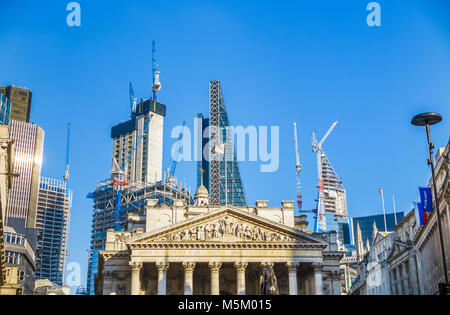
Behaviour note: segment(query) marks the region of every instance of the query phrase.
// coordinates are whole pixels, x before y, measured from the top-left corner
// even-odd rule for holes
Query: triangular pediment
[[[390,260],[394,258],[401,253],[406,250],[410,248],[411,246],[399,240],[394,240],[392,248],[387,260],[389,261]]]
[[[157,242],[184,242],[215,243],[219,242],[228,243],[291,243],[308,245],[316,245],[325,247],[327,243],[304,232],[275,222],[233,207],[223,207],[218,210],[207,213],[188,220],[185,220],[164,228],[146,233],[136,236],[127,242],[129,244],[137,244]]]

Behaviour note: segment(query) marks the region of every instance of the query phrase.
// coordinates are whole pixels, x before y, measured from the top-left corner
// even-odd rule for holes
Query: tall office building
[[[346,191],[343,185],[341,180],[338,176],[325,154],[322,154],[322,175],[324,188],[325,202],[325,211],[334,214],[338,218],[342,218],[346,219],[348,217],[347,206],[347,202]]]
[[[7,87],[0,87],[0,93],[2,93],[12,102],[10,119],[13,120],[30,123],[31,106],[32,100],[32,92],[25,88],[17,87],[12,85]]]
[[[68,189],[66,181],[64,181],[42,177],[40,181],[40,186],[38,200],[36,227],[38,229],[37,262],[36,278],[41,279],[47,279],[59,285],[63,285],[64,278],[65,262],[67,254],[67,248],[70,214],[72,198],[72,191]]]
[[[11,102],[4,94],[0,92],[0,125],[9,125],[10,119]]]
[[[166,115],[166,106],[150,99],[141,101],[135,112],[132,113],[132,119],[126,122],[113,127],[111,135],[113,139],[113,172],[119,169],[127,162],[124,179],[129,182],[155,183],[162,180],[163,129],[164,125],[164,119]],[[142,141],[139,141],[135,151],[132,153],[132,148],[136,145],[140,136],[142,136]],[[144,133],[146,124],[148,124],[148,131]]]
[[[352,232],[353,244],[356,244],[355,240],[357,233],[357,229],[358,223],[361,230],[362,240],[365,244],[368,240],[371,245],[373,241],[372,237],[373,235],[373,228],[375,223],[379,232],[385,232],[384,215],[380,214],[381,215],[375,215],[363,217],[355,217],[351,218],[351,226]],[[386,214],[386,220],[387,232],[392,232],[397,223],[401,221],[405,216],[404,212],[399,212],[395,214],[394,213]]]
[[[227,204],[237,206],[246,206],[245,194],[234,149],[233,139],[227,131],[229,122],[220,82],[218,81],[210,81],[210,116],[209,120],[203,118],[199,113],[199,128],[209,139],[209,147],[205,145],[204,138],[199,134],[197,138],[197,146],[198,150],[197,154],[204,152],[206,153],[198,157],[199,162],[197,172],[200,180],[203,172],[203,183],[210,192],[210,203],[216,205],[223,205]]]
[[[34,229],[36,222],[36,212],[42,161],[44,138],[44,132],[39,126],[23,122],[12,120],[10,123],[9,133],[10,139],[15,140],[14,169],[14,173],[20,175],[13,182],[12,188],[9,193],[6,217],[6,225],[17,224],[20,220],[20,224],[29,229]]]

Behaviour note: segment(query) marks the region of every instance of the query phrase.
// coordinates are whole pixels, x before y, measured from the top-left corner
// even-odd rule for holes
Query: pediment
[[[171,243],[178,242],[221,243],[288,243],[318,245],[327,246],[326,242],[301,231],[249,213],[233,207],[226,207],[194,218],[177,223],[159,230],[139,235],[130,240],[128,244],[150,243],[153,242]]]
[[[387,260],[389,261],[390,260],[394,258],[398,255],[406,250],[411,247],[409,245],[398,240],[394,240],[394,242],[390,253]]]

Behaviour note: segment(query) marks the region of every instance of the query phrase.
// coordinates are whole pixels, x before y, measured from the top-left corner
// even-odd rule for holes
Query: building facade
[[[63,285],[64,280],[65,260],[66,262],[70,215],[72,199],[72,191],[69,190],[65,181],[56,180],[42,177],[40,183],[40,187],[38,199],[37,218],[36,227],[38,231],[37,262],[36,279],[47,279],[59,286]]]
[[[9,125],[10,120],[11,102],[4,94],[0,92],[0,125]]]
[[[106,249],[99,254],[99,272],[96,282],[96,293],[100,295],[243,295],[260,294],[260,279],[264,268],[272,268],[277,278],[279,294],[340,294],[339,271],[339,262],[343,254],[337,251],[336,235],[312,235],[295,228],[293,201],[283,203],[281,208],[268,208],[268,201],[258,201],[255,207],[211,206],[209,195],[205,186],[200,186],[197,192],[195,205],[188,205],[182,200],[175,201],[174,205],[169,207],[154,200],[148,200],[145,216],[130,216],[127,230],[120,232],[108,231]]]
[[[39,126],[19,121],[12,120],[10,124],[9,133],[9,138],[15,141],[14,173],[20,175],[13,182],[13,186],[9,193],[8,203],[6,217],[6,224],[11,225],[15,222],[21,221],[21,224],[30,229],[35,228],[36,221],[37,203],[42,162],[44,138],[44,132]]]
[[[8,286],[6,282],[6,275],[7,271],[6,264],[6,254],[5,231],[6,227],[5,225],[7,205],[8,195],[9,190],[12,186],[14,163],[14,141],[9,138],[9,127],[1,124],[0,129],[0,295],[5,294],[16,294],[17,290],[12,286]]]
[[[416,222],[414,211],[411,211],[394,229],[395,237],[391,251],[387,261],[389,266],[389,272],[391,291],[391,295],[417,295],[420,293],[420,289],[418,274],[418,264],[416,254],[416,248],[413,241],[420,227]]]
[[[137,182],[154,184],[158,182],[162,181],[163,164],[163,137],[164,119],[166,115],[166,106],[150,99],[148,100],[142,100],[135,112],[132,113],[132,119],[124,123],[122,123],[112,128],[111,136],[113,140],[113,172],[117,172],[126,164],[124,171],[125,173],[124,180],[128,182]],[[139,137],[143,139],[138,143]],[[134,146],[137,149],[133,150]]]
[[[437,222],[436,211],[434,211],[428,215],[427,225],[421,227],[418,231],[414,239],[414,243],[417,252],[416,254],[418,266],[418,274],[420,286],[420,294],[432,295],[439,293],[439,283],[444,283],[444,276],[440,241]],[[437,200],[438,200],[442,226],[442,230],[446,255],[447,270],[450,270],[450,174],[450,141],[445,148],[441,148],[437,151],[435,171],[438,194]]]
[[[14,120],[29,123],[30,121],[31,108],[32,98],[32,92],[25,88],[17,87],[12,85],[7,87],[0,86],[0,93],[4,94],[11,102],[10,120]]]

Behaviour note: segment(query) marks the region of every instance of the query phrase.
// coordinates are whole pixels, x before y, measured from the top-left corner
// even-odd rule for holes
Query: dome
[[[197,190],[195,197],[196,205],[201,206],[209,204],[209,193],[207,189],[204,185],[201,185]]]

